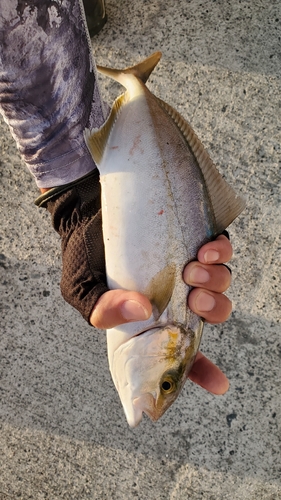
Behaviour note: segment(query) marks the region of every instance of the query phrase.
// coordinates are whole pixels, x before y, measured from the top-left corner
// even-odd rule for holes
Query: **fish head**
[[[114,354],[112,369],[112,376],[121,400],[128,423],[131,427],[135,427],[140,423],[144,412],[152,421],[157,421],[177,398],[185,382],[198,350],[200,339],[195,331],[172,324],[161,328],[153,328],[134,337],[120,346]]]

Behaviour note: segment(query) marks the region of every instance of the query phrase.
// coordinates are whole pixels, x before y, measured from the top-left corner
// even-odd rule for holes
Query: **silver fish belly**
[[[109,118],[101,130],[88,133],[86,137],[88,146],[99,168],[102,191],[102,210],[107,278],[109,288],[133,290],[146,294],[153,306],[153,314],[147,321],[124,324],[107,331],[108,356],[111,374],[122,403],[129,425],[135,427],[141,420],[144,411],[152,420],[158,420],[177,397],[185,382],[199,348],[204,322],[187,307],[187,297],[189,290],[182,280],[182,272],[187,262],[194,259],[200,246],[220,233],[243,209],[244,203],[221,177],[200,142],[187,122],[170,106],[153,95],[144,84],[160,57],[158,52],[138,65],[123,71],[99,68],[105,73],[114,78],[126,87],[127,92],[116,100]]]

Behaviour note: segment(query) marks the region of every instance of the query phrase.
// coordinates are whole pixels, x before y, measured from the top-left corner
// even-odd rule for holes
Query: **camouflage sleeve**
[[[95,166],[84,141],[83,132],[85,128],[99,127],[105,119],[106,109],[101,99],[97,83],[95,65],[91,48],[91,44],[86,25],[82,0],[0,0],[0,110],[8,124],[22,156],[40,188],[44,188],[62,185],[73,181],[89,173]]]

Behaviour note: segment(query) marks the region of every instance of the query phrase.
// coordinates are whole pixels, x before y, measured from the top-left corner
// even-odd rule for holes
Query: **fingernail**
[[[121,313],[124,319],[128,321],[138,321],[145,320],[149,318],[149,314],[146,308],[142,307],[144,306],[138,302],[134,300],[128,300],[122,304],[121,307]]]
[[[191,270],[190,275],[190,279],[194,284],[196,283],[200,284],[202,283],[206,283],[210,278],[210,276],[208,272],[204,269],[198,266],[196,266]]]
[[[218,261],[220,255],[219,254],[216,250],[209,250],[205,253],[204,257],[204,261],[207,263],[214,262]]]
[[[213,296],[203,291],[198,294],[196,301],[196,308],[197,308],[199,312],[208,312],[212,310],[215,306],[215,300]]]

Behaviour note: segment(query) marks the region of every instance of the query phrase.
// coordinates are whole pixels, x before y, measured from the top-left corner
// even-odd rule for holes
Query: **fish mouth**
[[[145,393],[140,396],[133,399],[132,403],[128,406],[123,405],[127,421],[130,427],[134,428],[138,426],[142,420],[144,412],[152,421],[158,420],[161,416],[161,414],[158,414],[155,404],[155,399],[152,393]]]
[[[133,400],[133,404],[135,419],[132,425],[128,422],[131,427],[135,427],[141,422],[143,413],[144,413],[154,422],[158,420],[162,416],[163,412],[160,412],[156,407],[156,399],[152,393],[145,393],[138,397]]]

